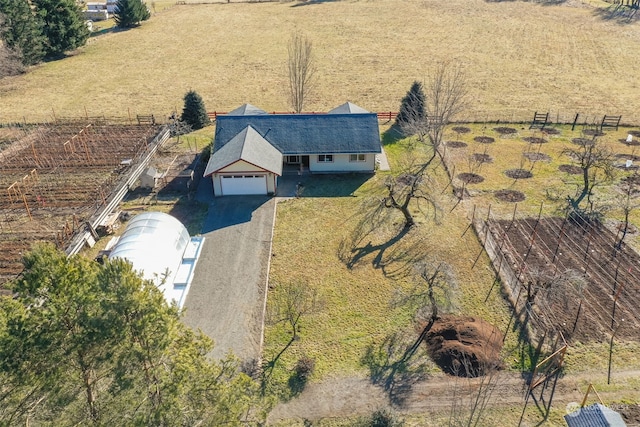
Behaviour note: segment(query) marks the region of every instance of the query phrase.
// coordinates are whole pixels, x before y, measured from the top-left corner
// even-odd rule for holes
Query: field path
[[[414,384],[405,396],[401,405],[392,405],[383,389],[372,384],[368,378],[358,377],[339,377],[308,385],[300,396],[288,402],[277,405],[271,413],[268,420],[271,424],[283,420],[307,419],[314,420],[368,415],[380,408],[392,408],[398,412],[408,414],[419,414],[449,411],[456,399],[463,404],[474,398],[479,387],[479,380],[456,379],[444,374],[439,374]],[[524,403],[527,387],[520,374],[503,372],[496,377],[496,385],[489,398],[489,407],[509,407],[521,409]],[[587,389],[588,382],[606,381],[606,373],[581,373],[563,377],[557,383],[552,403],[554,408],[564,408],[571,402],[581,402]],[[624,399],[630,401],[640,402],[640,390],[631,390],[627,392],[615,391],[597,391],[605,402]],[[612,384],[620,383],[630,378],[640,378],[640,370],[615,372],[612,377]],[[591,394],[587,403],[593,403],[597,401],[596,395]],[[544,396],[550,396],[550,387]],[[530,399],[529,405],[535,405]]]

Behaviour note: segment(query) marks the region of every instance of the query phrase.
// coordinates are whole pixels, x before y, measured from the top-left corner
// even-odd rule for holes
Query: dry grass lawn
[[[154,16],[139,28],[122,32],[111,32],[94,38],[74,56],[35,67],[26,75],[0,80],[0,122],[49,120],[55,116],[153,114],[163,117],[182,106],[182,95],[191,88],[200,92],[210,110],[226,111],[248,101],[267,110],[287,111],[285,62],[287,40],[294,29],[302,29],[314,43],[318,69],[316,90],[305,109],[324,112],[348,99],[372,111],[397,110],[399,101],[414,79],[424,79],[437,61],[458,61],[466,70],[474,107],[462,120],[528,120],[534,110],[547,111],[569,121],[577,111],[591,120],[604,114],[622,114],[625,122],[640,123],[640,100],[638,93],[640,26],[606,18],[575,0],[554,7],[533,2],[488,2],[481,0],[374,0],[347,1],[247,3],[175,6],[165,9],[169,2],[158,2]]]

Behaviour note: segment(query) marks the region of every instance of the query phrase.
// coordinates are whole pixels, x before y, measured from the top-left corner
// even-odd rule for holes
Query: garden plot
[[[158,132],[158,127],[124,124],[116,121],[81,119],[59,121],[49,124],[19,128],[3,129],[0,156],[0,255],[0,283],[12,278],[21,271],[20,257],[35,241],[51,241],[63,250],[78,230],[83,229],[90,218],[106,205],[115,188],[124,181],[139,160],[146,154],[151,142]]]
[[[638,341],[640,337],[640,259],[637,252],[637,228],[640,218],[635,200],[639,194],[636,164],[640,151],[636,145],[636,129],[624,129],[598,134],[596,142],[610,151],[613,176],[605,180],[602,173],[592,195],[594,206],[604,212],[605,220],[601,227],[573,221],[564,213],[568,196],[574,196],[581,184],[582,170],[566,151],[594,143],[594,135],[583,129],[571,130],[571,126],[559,126],[543,132],[525,127],[512,128],[469,125],[472,131],[465,133],[455,129],[449,137],[455,144],[445,143],[447,162],[452,173],[455,194],[461,195],[482,241],[492,258],[495,269],[499,271],[519,316],[538,332],[561,331],[567,339],[586,342],[607,340],[615,330],[616,337]],[[622,182],[632,186],[628,230],[622,243],[624,223],[624,194]]]

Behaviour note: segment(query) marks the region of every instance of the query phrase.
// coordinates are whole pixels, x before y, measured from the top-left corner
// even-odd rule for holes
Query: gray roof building
[[[205,177],[237,161],[242,160],[263,169],[274,173],[278,175],[282,175],[282,156],[279,151],[261,136],[254,128],[249,125],[244,128],[216,152],[207,165],[204,175]]]
[[[268,114],[267,112],[259,108],[247,103],[231,111],[226,115],[236,115],[247,116],[264,114]]]
[[[626,424],[620,414],[601,404],[595,402],[595,404],[580,408],[580,409],[564,416],[565,421],[568,427],[626,427]]]
[[[339,113],[325,114],[285,114],[221,115],[217,117],[214,149],[215,153],[228,143],[246,127],[251,126],[260,135],[284,155],[381,153],[381,146],[377,114],[371,113],[352,112],[344,114]]]

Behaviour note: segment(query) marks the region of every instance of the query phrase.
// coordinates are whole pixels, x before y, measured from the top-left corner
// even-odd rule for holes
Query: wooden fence
[[[395,119],[397,115],[397,112],[393,112],[377,112],[378,120],[388,122]],[[214,112],[207,112],[208,117],[212,121],[216,121],[218,115],[224,115],[228,112],[212,111]],[[267,114],[279,115],[290,114],[297,114],[292,112],[282,112],[274,111]],[[301,112],[300,114],[312,115],[319,114],[328,114],[325,112]]]

